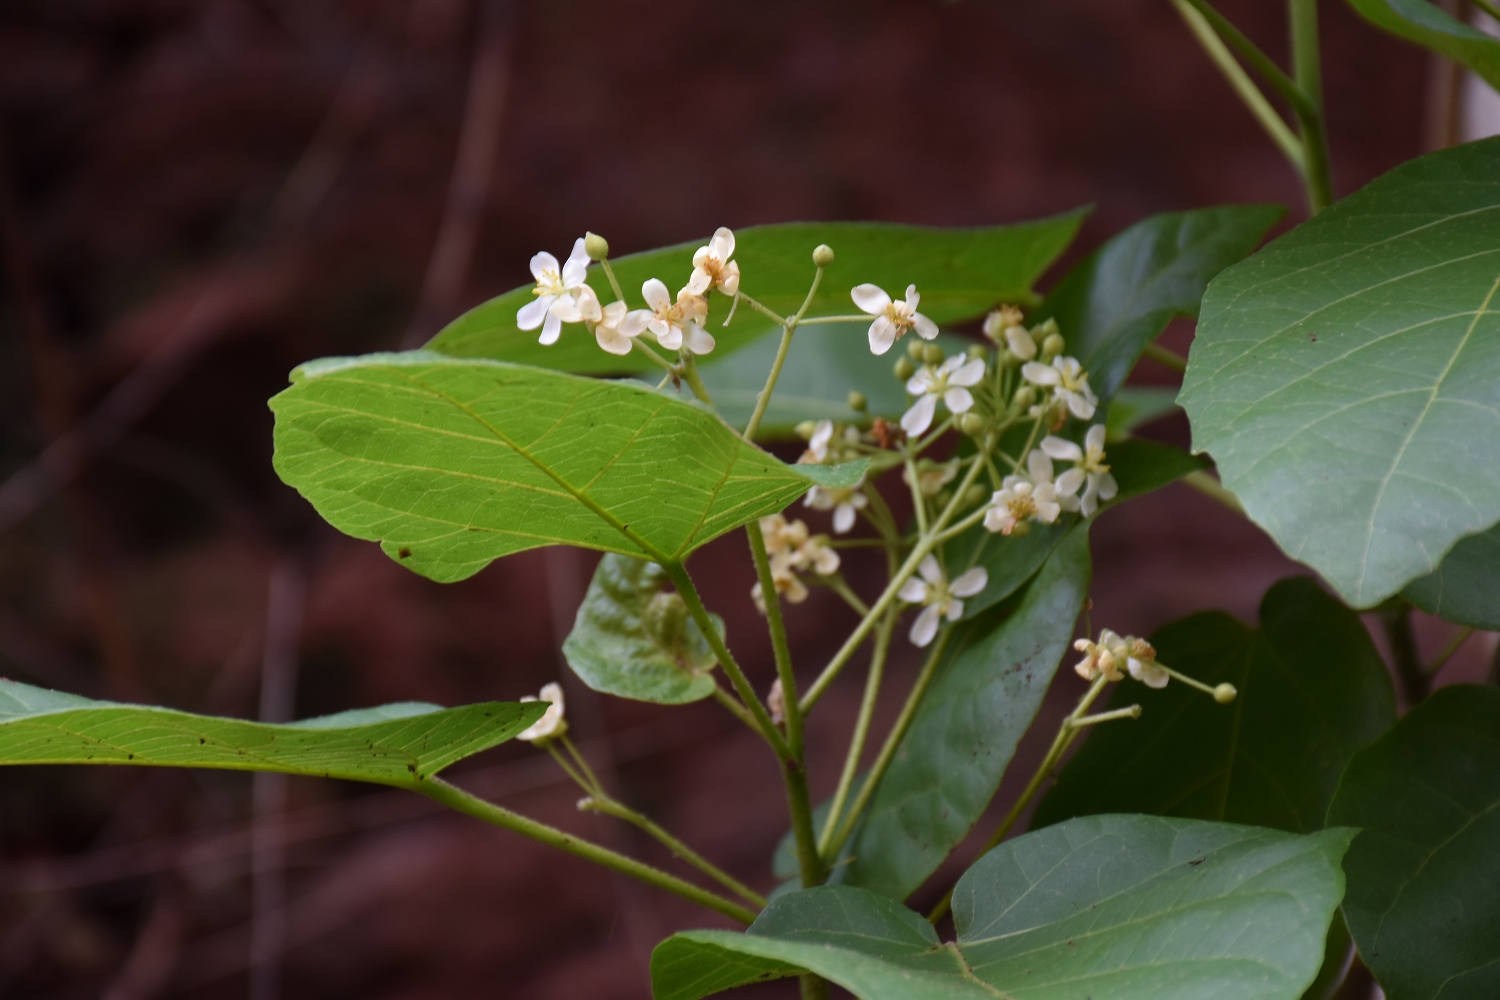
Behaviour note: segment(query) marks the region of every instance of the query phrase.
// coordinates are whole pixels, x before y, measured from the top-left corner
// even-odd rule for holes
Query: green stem
[[[1458,631],[1430,665],[1425,668],[1429,677],[1434,677],[1459,649],[1463,646],[1476,630],[1472,627],[1464,627]]]
[[[1053,744],[1023,791],[979,853],[981,858],[1000,843],[1014,826],[1042,785],[1076,737],[1079,729],[1078,723],[1108,683],[1107,677],[1100,675],[1092,684],[1072,713],[1061,722]],[[951,905],[953,891],[951,888],[929,913],[928,919],[934,923],[947,913]]]
[[[861,617],[869,613],[869,608],[859,596],[853,592],[841,575],[834,575],[817,581],[835,592]],[[879,541],[871,539],[870,541],[878,545]]]
[[[1185,374],[1187,367],[1187,359],[1176,353],[1154,343],[1150,343],[1143,349],[1143,354],[1160,364],[1180,374]]]
[[[1223,486],[1220,481],[1204,470],[1196,470],[1183,477],[1184,484],[1214,499],[1242,516],[1247,516],[1244,508],[1234,493]]]
[[[740,291],[736,296],[737,300],[746,303],[753,309],[775,322],[776,324],[784,327],[788,323],[786,319],[748,295]]]
[[[684,349],[681,354],[681,360],[680,367],[683,379],[689,386],[696,398],[712,407],[716,406],[707,388],[698,372],[694,356],[690,351]]]
[[[826,858],[830,842],[841,816],[867,742],[897,616],[893,610],[888,611],[877,632],[865,689],[843,769],[819,838],[819,851]]]
[[[1402,684],[1408,707],[1413,707],[1427,697],[1431,689],[1431,678],[1422,665],[1412,624],[1412,606],[1402,598],[1396,597],[1387,602],[1377,610],[1388,641],[1396,672]]]
[[[804,974],[799,976],[800,1000],[828,1000],[829,994],[827,982],[820,977],[812,974]]]
[[[896,753],[936,672],[937,667],[953,630],[951,626],[943,628],[932,648],[918,676],[861,789],[829,842],[825,857],[830,864],[835,862],[873,796]]]
[[[756,914],[743,906],[661,870],[508,810],[471,794],[438,778],[429,778],[416,787],[418,791],[442,805],[496,826],[510,830],[665,890],[747,925],[754,921]]]
[[[626,301],[620,284],[607,258],[599,262],[616,297],[617,301]]]
[[[767,905],[766,899],[704,858],[681,841],[644,815],[602,794],[598,794],[581,801],[578,806],[580,810],[601,812],[633,824],[664,845],[676,856],[759,909]]]
[[[643,353],[667,371],[669,378],[676,377],[678,373],[676,366],[663,357],[654,350],[639,337],[632,338],[632,345],[635,350]]]
[[[794,333],[813,300],[823,277],[824,269],[820,267],[816,270],[812,283],[801,307],[793,317],[783,323],[783,334],[774,360],[763,389],[757,396],[755,407],[743,435],[748,440],[752,441],[768,405],[791,345]]]
[[[1205,0],[1186,0],[1213,28],[1226,42],[1240,53],[1241,57],[1275,89],[1279,95],[1291,105],[1299,120],[1308,114],[1317,115],[1317,109],[1294,80],[1290,77],[1229,21]]]
[[[1304,177],[1310,214],[1316,214],[1332,203],[1334,196],[1323,103],[1317,0],[1288,0],[1293,67],[1298,88],[1306,97],[1310,107],[1297,111],[1306,162]]]
[[[753,731],[759,734],[760,729],[754,717],[744,704],[731,693],[723,689],[716,681],[713,696],[722,706]]]
[[[1202,14],[1185,0],[1173,0],[1174,5],[1203,48],[1256,119],[1300,174],[1305,171],[1305,156],[1301,143],[1244,70]]]
[[[1470,3],[1477,7],[1497,22],[1500,22],[1500,5],[1498,5],[1491,0],[1469,0]]]

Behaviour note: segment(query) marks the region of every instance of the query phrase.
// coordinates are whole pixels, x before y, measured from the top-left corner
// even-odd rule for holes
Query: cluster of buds
[[[635,339],[647,333],[661,348],[699,355],[711,353],[717,342],[704,328],[708,312],[707,294],[715,288],[732,297],[738,294],[740,275],[738,263],[732,259],[735,246],[734,234],[721,226],[707,245],[698,249],[693,256],[693,270],[686,285],[673,298],[666,284],[657,278],[648,279],[641,288],[647,309],[629,310],[623,300],[602,305],[595,290],[586,282],[589,261],[606,261],[609,243],[594,233],[578,239],[566,262],[560,265],[552,253],[540,252],[529,263],[536,283],[533,300],[517,312],[517,326],[526,331],[542,328],[539,341],[548,346],[558,341],[563,324],[584,323],[604,351],[621,356],[630,353]]]
[[[759,520],[769,559],[773,584],[779,597],[791,603],[802,603],[809,593],[798,574],[810,571],[821,576],[830,576],[838,571],[840,564],[839,554],[829,546],[827,536],[810,534],[805,523],[800,520],[787,521],[782,515],[770,515]],[[759,582],[751,590],[752,598],[760,612],[765,613],[764,593]]]
[[[1024,327],[1021,310],[1012,305],[1003,305],[987,315],[982,326],[983,334],[1001,349],[1000,362],[1005,368],[1033,361],[1040,356],[1044,362],[1049,362],[1062,353],[1065,347],[1064,340],[1055,320],[1050,318],[1030,329]]]
[[[564,716],[564,699],[562,690],[559,684],[553,682],[545,685],[541,688],[539,697],[529,695],[519,698],[522,703],[542,701],[550,704],[541,718],[516,736],[517,739],[529,742],[544,743],[552,739],[561,737],[567,732],[568,726]]]
[[[1092,682],[1101,678],[1109,682],[1121,682],[1126,674],[1151,688],[1164,688],[1174,678],[1211,695],[1219,704],[1228,704],[1237,697],[1237,689],[1227,682],[1211,687],[1157,662],[1155,648],[1146,640],[1132,636],[1122,636],[1109,629],[1103,629],[1096,643],[1085,638],[1075,641],[1074,648],[1086,657],[1074,666],[1075,672],[1086,681]]]

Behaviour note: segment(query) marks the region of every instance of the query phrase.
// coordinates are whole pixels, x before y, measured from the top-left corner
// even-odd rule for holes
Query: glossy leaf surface
[[[1072,240],[1084,214],[1075,212],[1040,221],[970,229],[945,229],[876,223],[788,223],[737,230],[735,257],[742,271],[741,289],[784,317],[797,312],[813,279],[812,249],[827,242],[837,254],[807,315],[811,317],[853,314],[850,289],[868,281],[899,297],[914,282],[921,297],[921,312],[940,324],[977,316],[1001,301],[1033,303],[1032,284]],[[517,310],[532,300],[533,283],[529,283],[485,303],[458,318],[428,344],[429,349],[451,355],[513,361],[580,373],[616,373],[654,370],[656,365],[639,352],[620,358],[602,351],[581,324],[567,326],[555,346],[539,345],[536,332],[521,332],[515,324]],[[661,278],[674,293],[690,278],[693,252],[708,241],[703,239],[610,260],[631,308],[644,308],[640,286],[651,277]],[[757,340],[776,325],[748,307],[739,308],[729,329],[722,328],[731,300],[716,293],[710,299],[709,330],[718,341],[715,360]],[[605,303],[614,298],[601,267],[590,267],[589,282]],[[862,326],[840,327],[839,336],[865,337]]]
[[[680,597],[671,589],[665,570],[646,560],[607,552],[600,561],[576,618],[574,627],[562,647],[570,668],[593,690],[626,698],[669,704],[683,704],[711,696],[716,682],[710,672],[718,663],[699,627],[688,615]],[[714,616],[722,635],[723,623]]]
[[[1116,687],[1109,708],[1141,704],[1142,718],[1097,725],[1039,806],[1031,825],[1038,827],[1083,814],[1134,812],[1236,822],[1302,833],[1320,829],[1341,774],[1352,755],[1395,724],[1395,698],[1390,678],[1358,615],[1322,591],[1312,579],[1300,577],[1279,581],[1264,595],[1258,628],[1250,628],[1224,612],[1203,612],[1163,627],[1150,638],[1161,662],[1210,685],[1234,683],[1240,696],[1227,706],[1176,681],[1157,691],[1128,679]]]
[[[1500,518],[1500,202],[1500,138],[1432,154],[1403,165],[1305,223],[1215,280],[1208,291],[1180,400],[1192,421],[1194,449],[1212,453],[1224,483],[1289,555],[1312,566],[1355,607],[1372,606],[1434,569],[1459,538],[1487,529]]]
[[[1350,0],[1351,5],[1370,22],[1391,33],[1441,54],[1469,68],[1495,88],[1500,89],[1500,40],[1461,22],[1429,0]]]
[[[864,1000],[1077,1000],[1087,997],[1136,1000],[1297,1000],[1319,970],[1325,933],[1344,886],[1338,863],[1354,831],[1331,830],[1305,836],[1227,824],[1136,816],[1086,817],[1010,840],[983,857],[959,881],[953,901],[957,940],[944,946],[928,921],[880,894],[845,886],[826,886],[787,895],[773,902],[746,933],[693,931],[676,934],[658,947],[651,962],[656,1000],[692,1000],[738,985],[812,970]]]
[[[1064,277],[1027,323],[1054,317],[1067,342],[1067,354],[1078,359],[1089,374],[1090,385],[1106,408],[1143,351],[1175,316],[1198,316],[1199,303],[1210,280],[1254,250],[1272,224],[1284,214],[1283,207],[1272,205],[1237,205],[1152,216],[1116,235]]]
[[[756,517],[781,510],[817,482],[851,485],[863,471],[860,467],[789,466],[743,441],[716,416],[698,407],[628,384],[607,382],[499,362],[450,359],[427,351],[319,361],[295,370],[292,386],[270,401],[277,418],[275,468],[336,527],[355,537],[379,541],[387,554],[419,574],[444,582],[467,578],[497,557],[542,545],[568,544],[667,561],[681,559],[698,546]]]
[[[1067,646],[1087,591],[1091,570],[1086,529],[1069,531],[1013,605],[999,605],[956,628],[937,673],[891,765],[880,784],[851,843],[852,862],[835,870],[841,880],[902,900],[921,885],[978,820],[993,797],[1018,742],[1031,723]]]
[[[164,708],[99,701],[0,679],[0,764],[120,764],[278,772],[412,787],[459,760],[509,740],[541,716],[547,705],[493,702],[448,709],[424,703],[400,703],[278,725],[199,715]]]
[[[1455,623],[1486,630],[1500,630],[1500,525],[1460,540],[1444,558],[1437,570],[1408,584],[1402,592],[1404,597],[1425,611]]]
[[[1343,911],[1359,951],[1391,1000],[1489,1000],[1500,995],[1500,779],[1500,688],[1460,686],[1441,689],[1410,711],[1392,731],[1356,755],[1345,774],[1329,812],[1329,822],[1363,827],[1344,862],[1349,885]]]

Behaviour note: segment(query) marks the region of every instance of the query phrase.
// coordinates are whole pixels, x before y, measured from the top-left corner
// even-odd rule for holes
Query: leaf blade
[[[1500,90],[1500,41],[1459,21],[1436,5],[1422,0],[1350,0],[1351,5],[1367,20],[1379,28],[1436,52],[1468,67],[1494,87]]]

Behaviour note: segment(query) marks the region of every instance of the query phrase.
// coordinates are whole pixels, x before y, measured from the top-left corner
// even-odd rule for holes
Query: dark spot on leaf
[[[1189,861],[1188,864],[1193,867],[1202,863],[1206,860],[1206,855]]]
[[[127,759],[129,760],[133,760],[134,758],[134,754],[132,753],[128,753],[127,755]]]
[[[410,558],[412,554],[412,550],[408,547],[403,546],[398,551],[398,557],[403,560]]]
[[[199,741],[200,745],[204,745],[206,742],[205,738],[201,737],[200,736]]]

